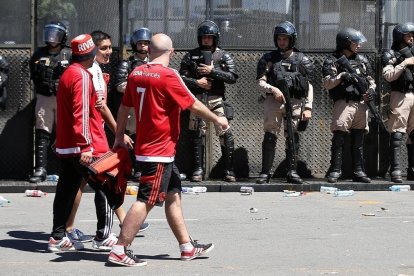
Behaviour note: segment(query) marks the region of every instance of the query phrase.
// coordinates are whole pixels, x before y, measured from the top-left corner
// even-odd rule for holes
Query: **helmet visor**
[[[350,40],[352,43],[359,44],[359,45],[364,43],[368,41],[367,40],[365,36],[359,31],[358,31],[350,37]]]
[[[54,43],[61,43],[64,37],[64,33],[65,34],[62,30],[52,27],[46,27],[44,30],[44,40],[45,42]]]

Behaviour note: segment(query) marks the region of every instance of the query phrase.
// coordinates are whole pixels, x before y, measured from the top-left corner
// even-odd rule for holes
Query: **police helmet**
[[[43,36],[45,44],[52,43],[58,43],[62,45],[66,44],[67,36],[67,28],[62,22],[58,21],[54,21],[49,23],[44,26],[43,32],[44,38]]]
[[[210,20],[205,20],[207,21],[203,21],[198,27],[197,32],[198,43],[200,47],[202,46],[201,39],[202,36],[205,35],[210,35],[214,37],[213,47],[216,48],[219,42],[220,34],[219,28],[217,24]]]
[[[131,47],[134,52],[138,51],[137,50],[136,45],[138,41],[146,41],[150,42],[152,35],[152,31],[147,28],[144,27],[136,30],[135,30],[131,37],[130,42]]]
[[[337,34],[336,39],[336,47],[337,51],[341,51],[345,49],[351,50],[350,49],[351,42],[352,43],[361,44],[367,41],[366,37],[358,30],[356,30],[352,28],[344,28],[346,29],[342,30]]]
[[[407,23],[402,23],[397,25],[393,30],[393,45],[395,44],[399,44],[402,42],[403,42],[404,35],[405,35],[411,32],[412,33],[414,33],[414,23],[410,22],[405,22]]]
[[[277,36],[280,35],[286,35],[290,37],[290,40],[288,48],[288,49],[285,50],[291,49],[294,47],[297,37],[297,33],[295,27],[292,23],[288,21],[285,21],[275,26],[274,31],[274,43],[276,48],[278,48],[277,40]]]

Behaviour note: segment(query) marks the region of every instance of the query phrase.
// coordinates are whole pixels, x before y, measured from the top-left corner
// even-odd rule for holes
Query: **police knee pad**
[[[265,133],[264,137],[263,142],[270,143],[275,143],[277,139],[276,135],[272,133],[269,132],[265,132]]]
[[[403,133],[399,132],[395,132],[391,134],[391,140],[390,142],[391,146],[396,147],[400,146],[402,143]]]

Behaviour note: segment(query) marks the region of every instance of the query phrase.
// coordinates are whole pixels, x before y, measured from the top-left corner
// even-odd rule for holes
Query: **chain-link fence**
[[[371,59],[376,75],[380,97],[378,103],[384,119],[388,109],[389,91],[381,76],[380,55],[382,50],[390,47],[393,27],[398,23],[412,21],[413,2],[400,0],[371,1],[323,0],[288,0],[284,1],[262,0],[125,0],[114,1],[46,0],[3,0],[0,12],[0,54],[6,57],[11,64],[10,81],[7,89],[9,96],[6,110],[0,110],[0,179],[9,178],[24,179],[31,173],[33,162],[33,143],[34,97],[31,87],[27,62],[34,48],[43,44],[42,29],[45,23],[52,20],[60,20],[69,26],[69,40],[78,34],[100,29],[110,34],[115,48],[111,64],[103,69],[110,73],[114,66],[128,49],[131,32],[140,27],[149,27],[154,33],[165,32],[171,36],[177,51],[171,66],[178,69],[180,60],[186,50],[198,46],[196,34],[198,24],[206,19],[214,20],[221,29],[220,45],[234,56],[240,78],[236,84],[228,86],[227,98],[235,107],[236,117],[231,123],[235,138],[235,170],[238,177],[257,176],[261,167],[261,144],[263,137],[263,108],[257,101],[258,94],[256,90],[255,79],[257,62],[262,54],[274,48],[273,35],[274,26],[284,20],[292,21],[298,29],[297,46],[315,62],[317,72],[313,81],[315,95],[313,117],[307,131],[301,135],[300,170],[307,176],[323,176],[329,166],[331,135],[329,130],[332,102],[321,87],[321,65],[324,59],[335,47],[335,37],[339,29],[350,27],[361,30],[369,41],[362,47]],[[370,122],[371,132],[366,138],[367,171],[372,176],[385,174],[388,165],[387,136],[378,132],[376,122]],[[177,162],[181,170],[189,174],[192,168],[192,149],[187,128],[189,115],[184,111],[182,119],[183,129],[178,147]],[[208,166],[211,170],[210,177],[221,177],[221,153],[218,138],[211,134],[208,138]],[[278,140],[275,162],[276,174],[283,174],[284,138]],[[109,101],[112,110],[116,112],[121,95],[110,92]],[[349,172],[349,164],[346,166],[344,170]],[[402,157],[406,159],[405,148]],[[50,162],[57,162],[52,157]]]

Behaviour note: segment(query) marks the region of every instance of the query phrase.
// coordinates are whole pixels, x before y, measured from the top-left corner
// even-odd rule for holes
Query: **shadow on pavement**
[[[13,239],[6,239],[4,240],[0,240],[0,247],[15,249],[17,250],[30,252],[47,253],[47,242],[38,242],[30,240],[22,239],[23,240]]]
[[[42,232],[38,232],[20,231],[10,231],[6,233],[13,238],[24,239],[35,240],[48,241],[50,234],[48,233]]]

